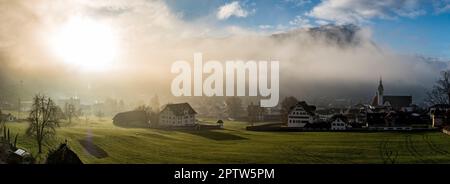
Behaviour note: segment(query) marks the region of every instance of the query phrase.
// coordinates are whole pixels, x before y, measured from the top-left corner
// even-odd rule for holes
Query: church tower
[[[378,89],[377,95],[378,95],[377,97],[378,101],[378,105],[381,105],[379,106],[383,105],[383,104],[384,88],[382,83],[382,79],[380,76],[380,79]]]

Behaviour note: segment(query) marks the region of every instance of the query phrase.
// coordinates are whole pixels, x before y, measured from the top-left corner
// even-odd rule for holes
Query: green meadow
[[[408,133],[394,132],[361,133],[353,132],[262,132],[246,131],[245,128],[248,124],[244,122],[225,121],[225,130],[211,130],[173,131],[142,128],[122,128],[114,126],[110,120],[99,120],[93,118],[89,120],[76,120],[70,124],[64,123],[57,130],[56,136],[48,141],[44,147],[46,151],[55,148],[58,144],[67,140],[71,149],[76,152],[84,163],[205,163],[337,163],[372,163],[376,164],[389,163],[450,163],[450,136],[439,132]],[[37,147],[34,140],[24,134],[28,123],[6,123],[13,134],[19,133],[18,146],[26,149],[36,156]],[[41,161],[46,153],[40,155]]]

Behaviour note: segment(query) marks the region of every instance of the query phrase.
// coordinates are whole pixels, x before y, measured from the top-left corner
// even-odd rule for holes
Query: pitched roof
[[[341,114],[336,114],[334,115],[330,118],[330,122],[332,122],[336,120],[337,119],[341,119],[343,122],[348,123],[349,123],[348,118],[345,116]]]
[[[197,112],[191,107],[189,103],[180,103],[176,104],[168,104],[165,106],[164,106],[162,111],[160,112],[166,111],[164,110],[169,110],[173,112],[176,116],[182,116],[187,111],[188,114],[197,114]]]
[[[7,120],[11,117],[13,117],[13,118],[15,117],[10,114],[0,114],[0,120]]]
[[[378,106],[378,96],[376,95],[372,98],[371,105],[374,106]]]
[[[295,106],[291,107],[291,108],[289,112],[291,112],[296,108],[294,107],[301,106],[308,114],[313,115],[314,115],[315,109],[316,111],[316,106],[312,105],[308,105],[305,101],[302,101],[298,102]]]
[[[407,107],[411,105],[412,103],[412,96],[383,96],[383,104],[387,102],[394,108],[398,108]]]
[[[135,110],[137,111],[131,111],[119,113],[114,116],[113,120],[116,121],[137,121],[141,120],[145,121],[147,119],[147,115],[145,111]]]

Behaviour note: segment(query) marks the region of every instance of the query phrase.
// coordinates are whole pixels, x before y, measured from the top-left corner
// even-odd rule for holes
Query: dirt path
[[[84,139],[85,140],[79,140],[79,142],[88,153],[93,156],[97,158],[103,158],[108,157],[108,153],[104,150],[98,146],[93,143],[92,140],[88,140]]]

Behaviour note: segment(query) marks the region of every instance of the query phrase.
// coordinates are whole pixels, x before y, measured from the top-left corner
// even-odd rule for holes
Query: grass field
[[[57,136],[46,144],[45,150],[55,147],[59,142],[67,140],[70,146],[81,158],[84,163],[450,163],[450,136],[439,132],[415,133],[384,132],[370,133],[320,132],[261,132],[245,131],[246,122],[225,122],[225,130],[203,131],[169,131],[150,129],[131,129],[115,127],[110,120],[99,121],[95,120],[88,121],[80,120],[57,129]],[[36,144],[34,140],[24,135],[27,123],[6,123],[13,133],[19,133],[18,145],[36,154]]]

